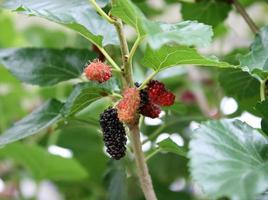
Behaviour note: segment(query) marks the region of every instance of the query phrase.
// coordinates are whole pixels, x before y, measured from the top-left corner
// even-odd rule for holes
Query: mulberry
[[[140,94],[137,88],[127,88],[124,92],[122,100],[121,100],[117,106],[118,112],[118,116],[121,122],[130,123],[134,121],[135,119],[135,115],[140,105]]]
[[[147,117],[154,118],[158,118],[161,111],[160,107],[150,102],[144,105],[140,108],[140,114],[141,114]]]
[[[158,105],[163,106],[169,106],[173,104],[174,104],[175,99],[175,95],[172,93],[166,90],[166,89],[163,83],[160,82],[155,80],[153,80],[149,82],[147,90],[148,90],[148,95],[151,102]]]
[[[85,69],[84,71],[87,78],[90,80],[96,81],[100,83],[104,82],[108,80],[109,80],[112,75],[111,69],[109,65],[107,65],[102,62],[98,60],[95,60],[89,64]]]
[[[107,152],[113,159],[118,160],[125,156],[126,147],[125,147],[127,139],[125,129],[122,122],[120,122],[118,117],[117,110],[113,108],[107,108],[100,116],[100,124],[103,134],[103,138],[105,145],[107,148]]]
[[[149,99],[147,90],[145,89],[141,89],[139,95],[140,93],[140,108],[145,105],[149,103]],[[135,85],[137,88],[141,86],[140,85],[138,82],[135,82]]]

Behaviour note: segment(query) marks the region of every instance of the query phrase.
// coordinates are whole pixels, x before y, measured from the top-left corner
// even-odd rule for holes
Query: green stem
[[[148,161],[148,160],[158,153],[159,152],[162,150],[159,148],[156,149],[152,152],[146,156],[145,160],[146,160],[147,163]]]
[[[154,78],[154,76],[160,71],[154,71],[151,75],[147,77],[147,78],[142,84],[139,88],[139,90],[143,89],[148,83],[148,82]]]
[[[139,45],[143,39],[143,37],[138,36],[138,37],[135,42],[134,45],[133,45],[131,50],[129,54],[129,62],[132,62],[132,60],[137,49]]]
[[[246,22],[254,34],[257,34],[259,32],[259,28],[258,27],[250,17],[244,8],[240,3],[239,0],[233,0],[233,3],[238,12],[239,12]]]
[[[106,50],[95,43],[96,47],[97,46],[101,52],[106,58],[109,62],[114,68],[116,71],[121,72],[121,69],[120,68],[110,56],[106,51]]]
[[[111,97],[112,96],[117,97],[121,99],[122,97],[123,99],[122,95],[121,95],[117,93],[112,93]]]
[[[261,101],[264,101],[266,97],[266,93],[265,95],[266,91],[265,93],[266,89],[266,84],[265,86],[266,80],[262,80],[260,83],[260,97]]]
[[[89,0],[94,7],[97,12],[105,19],[110,23],[112,24],[115,23],[115,20],[108,16],[96,2],[96,0]]]
[[[114,71],[122,72],[120,68],[110,56],[103,47],[102,47],[92,40],[85,36],[88,39],[94,44],[96,45],[101,52],[109,62],[114,68],[115,69]],[[90,2],[98,13],[105,19],[110,23],[114,24],[116,21],[107,15],[102,9],[96,2],[96,0],[89,0]]]
[[[144,144],[148,142],[149,141],[155,140],[158,136],[160,134],[161,134],[164,129],[177,123],[181,123],[189,121],[198,120],[202,120],[205,118],[202,116],[188,116],[190,117],[185,117],[181,119],[179,119],[172,121],[169,122],[164,124],[158,128],[151,134],[150,135],[147,139],[142,142],[142,144]]]

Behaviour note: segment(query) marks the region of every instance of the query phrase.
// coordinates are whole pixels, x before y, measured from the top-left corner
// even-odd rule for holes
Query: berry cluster
[[[100,124],[103,134],[103,138],[105,145],[107,148],[107,153],[114,159],[118,160],[125,156],[126,147],[125,147],[127,139],[125,129],[123,123],[127,123],[129,124],[135,122],[136,113],[138,112],[143,115],[148,117],[155,118],[159,117],[161,111],[160,106],[169,106],[173,104],[175,99],[175,95],[168,91],[166,89],[163,83],[152,79],[149,83],[146,89],[138,90],[139,84],[136,84],[135,88],[126,88],[123,94],[123,98],[118,102],[117,108],[109,108],[105,110],[100,116]],[[84,71],[85,75],[89,80],[96,81],[102,83],[110,79],[111,75],[112,77],[111,67],[98,60],[95,60],[86,67]]]
[[[118,112],[118,116],[120,120],[121,121],[125,123],[130,123],[134,122],[136,113],[140,105],[140,94],[137,88],[128,88],[124,90],[123,97],[117,106]]]
[[[98,60],[95,60],[89,64],[84,70],[84,72],[86,76],[89,80],[96,81],[100,83],[102,83],[108,80],[109,80],[112,75],[111,69],[109,65],[107,65],[104,63]]]
[[[174,104],[175,99],[175,95],[171,92],[167,91],[164,84],[158,81],[154,80],[150,81],[147,88],[140,91],[141,105],[140,103],[139,113],[143,115],[152,118],[158,118],[161,111],[160,106],[169,106],[173,104]]]
[[[126,135],[125,129],[122,122],[121,123],[118,117],[117,110],[113,108],[107,108],[100,116],[100,124],[103,134],[103,138],[105,145],[107,148],[107,153],[114,159],[118,160],[124,157],[126,149],[125,145],[127,140]]]

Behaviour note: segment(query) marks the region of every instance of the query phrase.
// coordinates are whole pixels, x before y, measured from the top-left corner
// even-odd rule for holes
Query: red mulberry
[[[163,106],[169,106],[173,104],[174,104],[175,99],[175,95],[172,93],[166,90],[166,89],[163,83],[160,82],[155,80],[152,80],[148,85],[147,91],[148,89],[148,95],[151,102],[158,105]]]

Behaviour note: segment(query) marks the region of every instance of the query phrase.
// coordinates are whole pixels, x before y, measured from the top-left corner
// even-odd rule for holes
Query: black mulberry
[[[118,160],[125,156],[126,147],[125,147],[127,139],[125,129],[123,123],[119,121],[118,117],[117,110],[113,108],[107,108],[100,116],[100,124],[103,134],[103,138],[105,145],[107,148],[107,153],[114,159]]]

